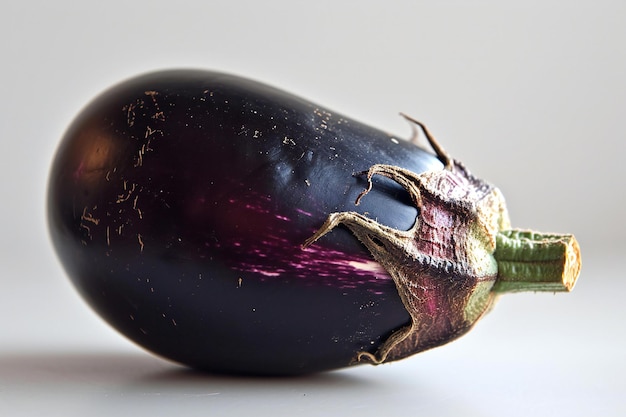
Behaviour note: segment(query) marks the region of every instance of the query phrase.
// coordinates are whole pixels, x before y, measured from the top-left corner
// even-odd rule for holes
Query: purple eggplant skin
[[[53,245],[73,284],[92,308],[122,334],[153,353],[191,367],[218,373],[270,375],[295,375],[351,366],[358,351],[375,352],[391,333],[411,322],[392,280],[357,239],[347,230],[340,227],[305,251],[301,246],[333,212],[358,211],[392,227],[405,230],[413,226],[418,212],[401,186],[384,178],[376,179],[372,191],[355,207],[355,199],[368,183],[358,174],[374,164],[393,164],[418,173],[443,167],[435,156],[419,147],[280,90],[236,76],[202,70],[171,70],[145,74],[118,84],[95,99],[74,120],[60,143],[50,173],[47,205],[49,229]]]

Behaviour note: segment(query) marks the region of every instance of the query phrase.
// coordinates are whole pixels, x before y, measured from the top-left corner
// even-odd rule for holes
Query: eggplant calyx
[[[510,225],[503,197],[499,190],[470,174],[458,160],[445,161],[445,154],[441,154],[445,168],[418,174],[394,165],[373,165],[367,172],[368,188],[357,197],[356,205],[372,189],[372,176],[380,175],[391,179],[406,189],[419,213],[413,226],[408,230],[399,230],[383,225],[368,217],[356,212],[332,212],[316,233],[304,242],[303,249],[309,246],[339,225],[347,227],[363,244],[393,279],[402,302],[411,319],[410,323],[393,331],[374,352],[364,351],[356,353],[355,362],[367,361],[374,364],[397,360],[421,351],[447,343],[465,333],[490,307],[496,295],[489,291],[497,277],[497,264],[493,254],[496,248],[496,237],[499,231],[509,229]]]

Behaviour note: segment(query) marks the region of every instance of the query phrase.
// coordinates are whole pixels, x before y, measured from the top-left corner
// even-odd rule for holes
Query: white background
[[[626,130],[626,3],[621,1],[473,1],[382,1],[138,1],[74,2],[60,0],[47,2],[5,1],[0,9],[0,318],[0,415],[236,415],[381,415],[476,416],[625,415],[624,350],[626,346],[623,253],[626,248],[624,139]],[[360,368],[294,379],[256,379],[216,377],[190,373],[141,351],[102,323],[78,297],[59,266],[48,240],[44,208],[47,171],[64,130],[83,105],[108,86],[138,73],[172,67],[196,67],[236,73],[272,84],[385,130],[407,137],[410,129],[398,115],[401,110],[425,122],[452,155],[465,162],[475,174],[498,185],[505,194],[514,226],[575,233],[581,243],[584,267],[573,294],[533,294],[509,296],[469,335],[450,345],[392,365]]]

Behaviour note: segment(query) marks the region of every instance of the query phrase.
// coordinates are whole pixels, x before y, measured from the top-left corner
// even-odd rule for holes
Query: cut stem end
[[[492,291],[499,293],[531,291],[558,292],[572,290],[580,273],[581,265],[580,247],[573,235],[544,234],[531,231],[513,229],[499,232],[496,238],[496,249],[494,255],[498,265],[498,276]]]

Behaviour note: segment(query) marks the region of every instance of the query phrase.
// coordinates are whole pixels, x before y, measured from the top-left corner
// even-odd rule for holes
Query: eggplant
[[[502,195],[496,188],[472,176],[462,164],[449,156],[422,124],[406,116],[409,121],[422,128],[434,152],[272,87],[229,74],[197,70],[168,70],[138,76],[110,88],[85,107],[69,127],[58,148],[50,171],[47,205],[50,236],[61,263],[80,294],[101,317],[129,339],[157,355],[197,369],[230,374],[289,375],[331,370],[357,364],[390,362],[448,342],[466,333],[491,306],[500,293],[525,290],[571,290],[580,270],[580,252],[572,235],[546,235],[511,229]]]

